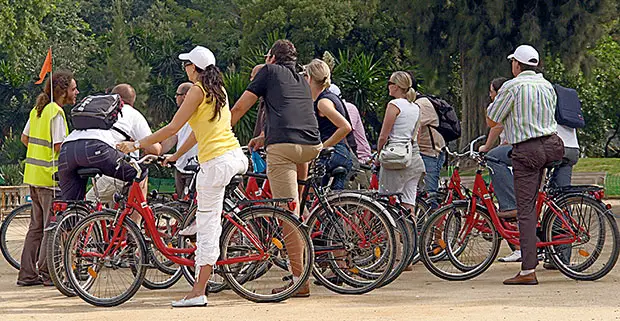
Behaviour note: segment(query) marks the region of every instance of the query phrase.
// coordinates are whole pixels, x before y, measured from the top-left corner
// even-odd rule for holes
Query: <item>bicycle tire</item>
[[[47,231],[48,235],[46,247],[47,254],[46,258],[48,270],[50,278],[59,292],[68,297],[76,296],[75,292],[67,278],[66,271],[63,264],[64,249],[66,248],[66,244],[67,238],[70,234],[73,227],[77,225],[81,219],[90,213],[89,209],[78,205],[68,207],[65,211],[56,214],[56,224],[51,230]]]
[[[473,278],[481,274],[491,266],[498,254],[501,242],[499,235],[489,215],[483,207],[477,207],[474,215],[478,215],[486,222],[484,226],[490,230],[486,232],[480,232],[480,228],[476,228],[477,231],[484,241],[490,243],[490,248],[482,251],[469,251],[477,255],[482,255],[478,263],[472,266],[463,267],[460,257],[465,249],[459,252],[450,250],[459,241],[456,237],[450,238],[449,230],[444,226],[453,218],[461,217],[457,231],[469,225],[462,223],[468,214],[470,221],[472,220],[470,212],[470,205],[468,201],[456,201],[452,204],[444,207],[435,212],[429,217],[421,231],[419,250],[421,257],[423,263],[431,273],[440,278],[452,281],[461,281]],[[428,250],[434,243],[439,243],[444,253],[442,257],[437,257],[437,253]],[[472,239],[468,239],[464,246],[469,246]],[[475,229],[471,228],[466,238],[470,238],[471,232]],[[435,257],[428,253],[433,252]],[[457,249],[462,250],[463,245]],[[441,239],[437,240],[438,235]]]
[[[170,288],[173,285],[182,277],[181,267],[169,260],[158,251],[153,242],[148,242],[147,247],[149,254],[149,260],[154,266],[147,269],[142,285],[146,288],[152,290],[158,290]],[[156,205],[152,207],[155,224],[159,231],[162,229],[160,222],[164,221],[165,226],[162,226],[165,230],[159,234],[164,234],[163,242],[167,245],[172,245],[172,247],[178,247],[180,226],[183,219],[181,215],[175,208],[162,205]],[[143,219],[141,225],[145,225]],[[159,235],[150,237],[161,237]],[[144,227],[141,228],[144,232]]]
[[[291,273],[290,269],[282,270],[281,275],[277,277],[272,277],[279,272],[273,268],[278,264],[272,264],[269,272],[260,277],[248,277],[244,282],[240,282],[237,273],[232,269],[239,265],[227,265],[221,266],[224,278],[232,290],[242,297],[251,301],[260,303],[267,302],[280,302],[294,295],[300,288],[306,284],[312,270],[313,254],[313,248],[304,226],[293,214],[277,207],[261,206],[252,206],[243,209],[235,215],[247,228],[254,229],[253,233],[262,242],[261,246],[270,254],[268,258],[258,261],[248,262],[249,265],[258,266],[268,262],[269,258],[280,258],[288,253],[292,244],[286,242],[287,236],[281,235],[284,230],[284,224],[290,228],[303,247],[301,257],[302,270],[298,278],[290,281],[282,279]],[[235,252],[228,249],[240,248],[229,242],[238,242],[245,236],[236,225],[229,222],[223,228],[221,240],[221,260],[237,257]],[[287,283],[284,290],[274,293],[272,280],[279,280]],[[265,220],[269,221],[270,225],[265,226],[259,223]],[[259,289],[250,289],[249,286],[256,283]],[[263,289],[268,293],[257,293]],[[280,229],[271,229],[274,227],[280,227]],[[262,286],[263,281],[266,285]]]
[[[18,270],[20,269],[21,256],[23,249],[23,244],[27,233],[31,218],[32,203],[28,203],[20,206],[11,211],[5,218],[0,228],[0,249],[6,261],[13,267]]]
[[[415,222],[416,231],[416,241],[418,241],[420,237],[420,230],[424,225],[425,221],[432,211],[431,205],[422,198],[416,198],[416,202],[413,215],[411,219]],[[417,242],[414,251],[413,256],[410,264],[414,265],[420,261],[420,255],[418,249]]]
[[[602,278],[612,270],[617,262],[620,250],[620,235],[615,219],[602,202],[584,194],[566,196],[555,202],[557,206],[572,217],[571,227],[574,232],[583,226],[589,230],[576,235],[589,241],[581,244],[578,239],[573,244],[565,245],[551,245],[547,247],[547,252],[551,260],[558,270],[568,277],[579,281],[593,281]],[[549,208],[543,218],[543,232],[546,240],[550,240],[562,230],[563,226]],[[586,257],[585,261],[572,264],[576,257]],[[598,262],[605,254],[609,254],[608,259],[600,264]],[[570,257],[563,259],[561,252],[565,253],[568,248]],[[594,241],[593,250],[585,246]],[[598,237],[594,236],[593,225],[598,232]],[[589,270],[596,264],[601,267]],[[584,207],[592,209],[587,211]],[[590,218],[594,214],[594,219]],[[576,249],[576,253],[572,253]],[[576,209],[571,206],[576,206]]]
[[[391,272],[394,264],[396,243],[394,232],[394,221],[384,207],[365,196],[360,194],[346,192],[330,195],[327,199],[332,208],[343,208],[343,206],[353,205],[370,213],[385,234],[387,248],[381,249],[381,257],[386,259],[382,262],[375,262],[382,264],[383,272],[372,274],[355,264],[352,249],[328,251],[316,257],[313,266],[313,276],[323,285],[331,291],[341,294],[357,295],[367,293],[380,286],[387,278]],[[307,221],[309,228],[309,235],[322,233],[320,238],[314,237],[312,242],[325,243],[320,246],[334,247],[339,244],[354,243],[340,238],[333,239],[340,228],[329,222],[321,222],[320,215],[326,215],[321,207],[317,207],[311,214]],[[339,267],[337,261],[343,262],[343,259],[336,258],[334,253],[339,251],[346,252],[347,267]],[[336,284],[323,274],[327,267],[336,278]],[[319,246],[316,251],[321,251]],[[374,251],[368,255],[373,255]]]
[[[413,250],[416,246],[416,236],[413,235],[412,230],[408,227],[407,218],[397,207],[389,206],[389,202],[388,204],[383,204],[391,215],[396,224],[395,231],[396,244],[397,248],[396,253],[396,259],[392,271],[379,287],[384,287],[395,281],[410,263],[413,256]]]
[[[84,250],[96,250],[103,251],[107,246],[105,238],[102,234],[113,233],[114,225],[116,221],[116,215],[107,211],[104,212],[96,212],[82,219],[70,234],[64,256],[64,264],[68,278],[77,295],[86,302],[94,306],[105,307],[117,306],[129,300],[141,287],[146,272],[147,252],[145,241],[138,226],[128,218],[124,220],[122,227],[126,237],[131,237],[130,241],[125,240],[125,245],[119,252],[117,247],[114,255],[128,253],[132,256],[127,265],[137,264],[136,272],[130,272],[126,275],[134,278],[124,291],[115,296],[104,298],[90,293],[89,289],[103,289],[107,293],[110,279],[109,275],[101,281],[107,283],[102,286],[94,284],[103,278],[99,278],[104,268],[109,269],[106,265],[110,265],[109,271],[117,271],[124,267],[118,265],[123,258],[118,258],[119,262],[111,263],[117,258],[108,256],[102,260],[92,257],[93,263],[86,262],[87,268],[87,282],[80,284],[81,271],[84,266],[78,258],[79,251],[76,247],[78,242],[84,244]],[[115,279],[113,289],[119,289]],[[92,244],[88,241],[92,239],[96,240]],[[85,228],[89,231],[82,234]],[[131,254],[132,249],[138,251]],[[83,236],[89,236],[84,241]],[[135,249],[129,247],[135,245]]]

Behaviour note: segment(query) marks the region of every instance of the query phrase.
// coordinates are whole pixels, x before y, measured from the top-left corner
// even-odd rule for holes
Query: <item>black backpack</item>
[[[79,130],[90,129],[111,129],[121,113],[123,102],[119,94],[112,94],[110,95],[93,95],[85,97],[82,101],[74,106],[71,110],[72,123],[74,128]]]
[[[461,124],[454,107],[444,100],[438,97],[430,95],[419,95],[419,98],[427,98],[434,107],[438,117],[439,122],[439,126],[428,126],[433,128],[442,135],[446,143],[453,141],[461,137]],[[432,133],[431,138],[432,140]]]
[[[555,83],[553,86],[557,96],[557,100],[555,118],[558,124],[573,128],[582,128],[586,126],[581,107],[581,102],[578,97],[576,90],[563,87]]]

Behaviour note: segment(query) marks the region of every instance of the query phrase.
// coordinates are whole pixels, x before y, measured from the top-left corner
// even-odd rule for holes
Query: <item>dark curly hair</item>
[[[67,94],[67,91],[74,77],[73,73],[69,71],[57,71],[51,76],[52,81],[53,91],[54,97],[61,97]],[[36,101],[35,107],[37,111],[37,117],[41,117],[41,115],[45,107],[51,102],[50,97],[50,77],[45,82],[43,88],[43,92],[38,95]]]
[[[270,50],[270,54],[276,56],[276,63],[279,64],[296,63],[297,59],[297,52],[295,47],[291,41],[284,39],[280,39],[275,42],[272,46]]]
[[[197,67],[196,70],[199,74],[199,80],[203,86],[208,103],[215,101],[215,108],[214,113],[210,120],[212,121],[217,118],[221,118],[221,109],[225,106],[227,97],[224,88],[223,78],[220,69],[214,65],[209,65],[203,70]]]

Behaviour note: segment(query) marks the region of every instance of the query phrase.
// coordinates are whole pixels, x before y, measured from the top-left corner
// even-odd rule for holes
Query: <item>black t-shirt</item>
[[[310,89],[305,79],[294,71],[294,66],[288,66],[273,64],[268,64],[261,69],[247,88],[247,90],[264,99],[266,116],[265,133],[265,145],[281,143],[289,143],[307,145],[316,145],[320,143],[320,139],[317,120],[314,114]]]

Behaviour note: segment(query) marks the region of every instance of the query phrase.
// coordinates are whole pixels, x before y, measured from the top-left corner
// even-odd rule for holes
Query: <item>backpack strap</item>
[[[117,126],[112,126],[112,128],[111,129],[119,133],[124,137],[126,141],[132,141],[132,138],[126,133],[122,130],[116,127]]]

